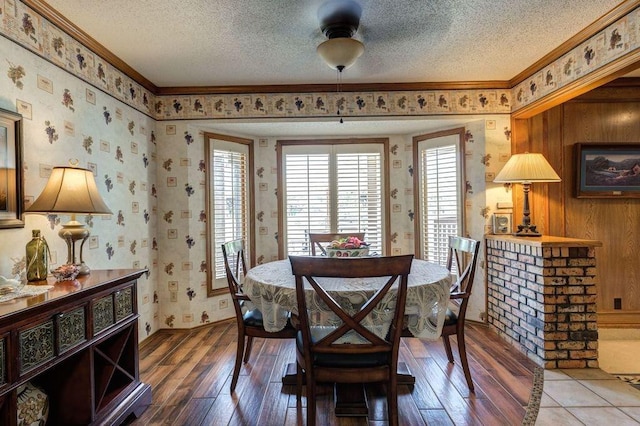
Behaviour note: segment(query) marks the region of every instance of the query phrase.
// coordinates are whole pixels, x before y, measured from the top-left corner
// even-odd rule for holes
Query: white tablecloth
[[[407,317],[409,330],[416,337],[434,340],[440,336],[449,299],[449,290],[451,283],[450,273],[445,267],[422,260],[414,259],[409,277],[405,313]],[[297,304],[295,290],[295,279],[291,271],[289,259],[259,265],[249,270],[244,280],[243,290],[250,297],[252,302],[263,314],[264,326],[267,331],[280,331],[286,326],[288,310],[297,314]],[[348,279],[336,279],[320,278],[319,281],[343,308],[357,311],[364,301],[385,282],[386,278]],[[314,293],[310,288],[307,299],[310,315],[310,321],[330,327],[340,324],[336,318],[321,301],[308,297]],[[370,314],[365,321],[369,329],[379,329],[376,334],[385,334],[384,327],[385,322],[388,330],[389,314],[381,309]],[[384,299],[380,306],[385,305]]]

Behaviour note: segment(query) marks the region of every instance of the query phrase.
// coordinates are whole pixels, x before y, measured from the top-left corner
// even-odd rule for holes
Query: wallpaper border
[[[314,118],[341,115],[364,117],[463,115],[513,113],[556,93],[569,84],[577,82],[589,74],[640,48],[640,9],[636,8],[510,89],[470,89],[329,93],[285,93],[206,95],[156,95],[19,0],[5,0],[5,7],[0,26],[0,32],[6,37],[107,94],[156,120],[262,118]]]

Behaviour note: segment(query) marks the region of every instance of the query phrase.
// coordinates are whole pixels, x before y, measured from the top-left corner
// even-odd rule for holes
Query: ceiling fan
[[[362,12],[362,8],[359,3],[353,0],[330,0],[323,3],[318,10],[318,17],[320,24],[320,29],[327,39],[317,47],[317,52],[330,67],[337,70],[341,73],[344,69],[350,67],[364,53],[364,46],[362,42],[352,38],[357,31],[360,24],[360,19]]]

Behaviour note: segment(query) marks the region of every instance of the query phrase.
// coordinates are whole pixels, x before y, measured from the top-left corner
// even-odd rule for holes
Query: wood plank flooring
[[[281,377],[287,363],[295,362],[293,341],[255,339],[250,362],[243,366],[235,392],[230,394],[229,385],[235,357],[237,335],[235,321],[228,321],[190,330],[161,330],[143,342],[140,349],[140,367],[141,379],[152,386],[153,403],[140,418],[129,420],[131,425],[267,425],[305,425],[306,402],[303,394],[302,409],[296,406],[295,387],[281,385]],[[400,360],[406,362],[416,378],[415,387],[402,386],[399,391],[400,425],[521,425],[531,392],[535,365],[522,354],[508,346],[484,325],[467,323],[467,348],[476,394],[470,394],[455,350],[456,365],[449,364],[441,341],[428,342],[412,338],[402,340]],[[387,424],[385,389],[380,384],[365,387],[370,409],[368,418],[335,417],[333,406],[333,386],[321,387],[317,400],[319,425],[342,426],[362,425],[379,426]]]

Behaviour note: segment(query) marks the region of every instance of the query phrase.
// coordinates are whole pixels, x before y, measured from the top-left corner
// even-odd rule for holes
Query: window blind
[[[457,145],[453,143],[435,147],[423,147],[420,151],[420,182],[421,224],[422,257],[427,260],[445,265],[448,253],[448,236],[453,235],[458,235],[460,222],[461,198],[459,192],[459,178]]]
[[[331,219],[329,169],[329,154],[291,154],[285,156],[285,163],[286,231],[287,253],[293,255],[310,255],[310,246],[308,238],[308,233],[319,232],[327,232],[330,228]]]
[[[365,232],[365,239],[370,245],[370,252],[382,253],[382,193],[381,170],[381,155],[375,153],[365,154],[348,153],[350,154],[338,154],[336,160],[337,170],[336,174],[337,180],[337,226],[338,232],[358,231]]]
[[[331,145],[319,146],[286,146],[284,150],[284,191],[286,215],[285,220],[285,237],[287,254],[298,255],[310,255],[309,233],[340,232],[364,232],[366,240],[371,244],[370,252],[382,253],[383,238],[382,155],[380,147],[363,145]]]
[[[248,240],[248,221],[249,217],[248,206],[248,149],[245,145],[215,140],[213,146],[211,162],[212,166],[210,187],[212,188],[211,197],[211,209],[213,217],[207,219],[212,221],[214,245],[213,250],[214,255],[213,264],[214,276],[216,281],[226,279],[221,245],[229,240],[240,239],[245,239],[245,250],[249,247]]]

